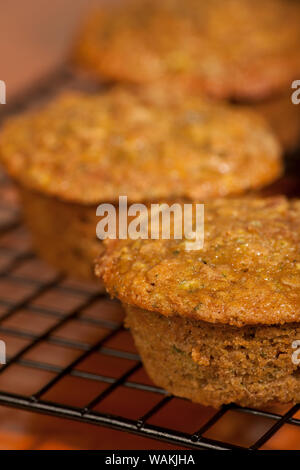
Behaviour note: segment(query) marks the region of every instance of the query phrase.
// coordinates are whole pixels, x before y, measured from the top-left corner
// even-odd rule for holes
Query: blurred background
[[[8,101],[12,95],[20,91],[48,73],[62,63],[69,49],[76,28],[89,10],[98,5],[102,4],[105,0],[54,0],[50,2],[46,0],[27,0],[23,2],[19,0],[1,0],[0,29],[0,79],[6,81]],[[115,0],[106,0],[107,3]]]

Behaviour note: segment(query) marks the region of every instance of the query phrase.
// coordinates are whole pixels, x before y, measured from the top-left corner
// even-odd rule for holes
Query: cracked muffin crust
[[[124,3],[120,5],[103,7],[99,12],[95,12],[86,25],[78,39],[73,55],[76,62],[98,76],[101,80],[126,81],[141,84],[162,80],[173,81],[179,86],[205,92],[217,98],[254,99],[262,99],[287,89],[300,71],[300,4],[294,0],[212,0],[207,1],[189,0],[166,0],[162,2],[157,0],[138,0]]]
[[[299,402],[300,394],[299,366],[292,361],[292,356],[295,351],[292,347],[292,342],[300,339],[300,323],[267,326],[263,325],[236,327],[199,321],[178,316],[167,317],[158,313],[126,305],[126,324],[130,329],[147,371],[155,384],[178,396],[185,397],[205,405],[217,407],[221,405],[233,402],[242,406],[258,407],[280,403]]]

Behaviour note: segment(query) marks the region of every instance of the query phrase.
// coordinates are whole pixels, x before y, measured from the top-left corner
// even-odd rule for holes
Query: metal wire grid
[[[234,449],[259,449],[268,441],[286,424],[300,426],[300,420],[295,417],[300,405],[295,405],[282,414],[248,408],[241,408],[233,404],[224,406],[218,411],[213,411],[205,422],[192,432],[184,432],[168,427],[151,424],[149,420],[158,414],[174,400],[179,400],[187,406],[187,401],[167,395],[165,391],[154,386],[134,380],[135,373],[141,369],[142,365],[136,353],[109,346],[110,341],[124,332],[121,320],[112,321],[108,318],[97,318],[81,313],[105,299],[104,295],[87,286],[75,286],[67,282],[62,276],[55,274],[47,278],[39,275],[22,275],[22,266],[36,260],[35,256],[24,242],[24,234],[17,207],[14,203],[1,198],[0,209],[0,256],[8,258],[0,265],[0,339],[4,334],[27,342],[7,359],[7,363],[0,368],[0,404],[25,410],[112,428],[168,442],[184,448],[221,450]],[[254,443],[246,447],[210,438],[204,435],[233,410],[241,416],[250,415],[256,419],[265,418],[270,424]],[[134,419],[99,411],[96,408],[115,391],[123,387],[145,393],[149,392],[158,396],[155,404],[149,407],[139,419]],[[47,400],[45,396],[67,377],[75,377],[85,381],[103,384],[101,391],[80,407],[63,402]],[[75,82],[70,73],[64,70],[52,76],[44,83],[20,98],[11,106],[1,107],[0,119],[24,109],[31,103],[47,99],[58,89]],[[30,383],[32,371],[43,371],[52,374],[51,378],[32,394],[17,394],[6,391],[1,378],[16,365],[27,369]],[[94,354],[102,354],[101,358],[114,357],[121,361],[125,359],[132,361],[132,365],[116,377],[80,370],[80,365]],[[28,353],[43,344],[51,344],[58,345],[65,350],[72,347],[79,351],[79,355],[65,364],[58,366],[42,360],[28,359]],[[83,343],[80,338],[76,340],[56,335],[57,331],[74,321],[79,332],[84,324],[105,330],[92,344]],[[52,319],[52,324],[41,333],[25,330],[16,326],[13,321],[21,310],[25,310],[38,318],[45,316]],[[44,307],[38,304],[39,299],[53,290],[63,296],[73,294],[81,300],[65,313],[56,308]],[[14,284],[16,288],[29,288],[29,292],[21,297],[7,299],[1,285],[2,281]],[[0,198],[11,185],[6,177],[0,174]],[[18,239],[11,243],[4,243],[10,236]],[[10,322],[15,326],[6,326]]]

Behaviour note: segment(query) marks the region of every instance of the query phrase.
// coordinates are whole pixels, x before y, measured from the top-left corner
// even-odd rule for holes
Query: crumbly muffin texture
[[[103,80],[127,81],[137,83],[145,83],[161,81],[171,81],[184,88],[200,90],[219,98],[250,99],[261,99],[288,88],[300,71],[300,4],[294,0],[213,0],[204,1],[194,0],[136,0],[131,2],[124,2],[120,5],[102,7],[100,11],[93,14],[78,39],[73,55],[76,62]]]
[[[249,111],[241,111],[225,105],[216,105],[194,98],[167,105],[143,95],[133,93],[124,89],[114,88],[105,93],[96,95],[78,94],[68,94],[58,98],[43,109],[10,119],[5,125],[0,138],[0,158],[13,178],[26,187],[66,200],[86,204],[114,201],[121,195],[126,195],[134,202],[176,197],[207,198],[242,192],[272,182],[281,172],[281,153],[277,141],[263,120],[257,115]]]
[[[296,323],[280,326],[247,326],[240,328],[226,326],[218,324],[214,325],[204,322],[178,316],[166,317],[155,312],[150,312],[139,308],[127,306],[126,324],[130,329],[147,371],[155,384],[178,396],[185,397],[202,404],[217,407],[223,404],[234,402],[238,405],[256,407],[276,403],[300,402],[300,385],[299,366],[293,363],[292,356],[295,350],[292,346],[293,341],[300,339],[300,324]]]
[[[263,199],[253,197],[217,200],[205,204],[205,213],[204,246],[202,250],[186,251],[186,240],[151,240],[116,240],[107,242],[104,256],[100,258],[96,270],[99,276],[103,279],[109,293],[125,303],[168,316],[180,315],[187,318],[239,326],[254,324],[280,324],[300,321],[300,200],[289,201],[284,197],[276,197]]]

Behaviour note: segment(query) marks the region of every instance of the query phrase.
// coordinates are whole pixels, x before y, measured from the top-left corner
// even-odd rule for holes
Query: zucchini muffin
[[[24,207],[24,216],[32,232],[34,244],[41,256],[64,272],[83,279],[94,279],[93,260],[99,253],[102,244],[96,237],[96,207],[103,202],[118,203],[119,196],[128,196],[128,202],[148,201],[173,198],[204,199],[237,193],[266,184],[277,178],[281,171],[280,151],[276,140],[259,116],[246,111],[237,111],[227,106],[216,106],[196,99],[172,106],[162,106],[146,97],[136,95],[127,90],[113,88],[104,94],[92,95],[79,93],[63,95],[42,109],[9,119],[6,123],[0,137],[0,157],[8,171],[19,186]]]
[[[292,81],[298,78],[300,71],[300,2],[293,0],[211,0],[206,1],[192,0],[136,0],[114,5],[104,6],[88,20],[77,40],[73,53],[73,61],[103,81],[122,81],[141,85],[164,82],[192,93],[206,94],[217,99],[233,100],[239,103],[261,101],[261,105],[270,116],[280,138],[284,127],[292,128],[288,135],[284,133],[282,142],[288,150],[299,144],[300,132],[300,110],[290,100]],[[289,93],[289,99],[283,100]]]
[[[276,402],[296,402],[300,400],[300,387],[299,370],[292,360],[293,349],[292,343],[300,338],[300,200],[289,201],[284,197],[261,199],[249,198],[215,200],[205,204],[205,239],[203,250],[186,251],[186,240],[127,240],[105,241],[106,249],[96,266],[96,273],[103,281],[109,293],[122,301],[127,311],[127,324],[130,328],[147,371],[156,384],[175,394],[206,405],[218,406],[225,403],[235,402],[243,406],[259,406]]]

